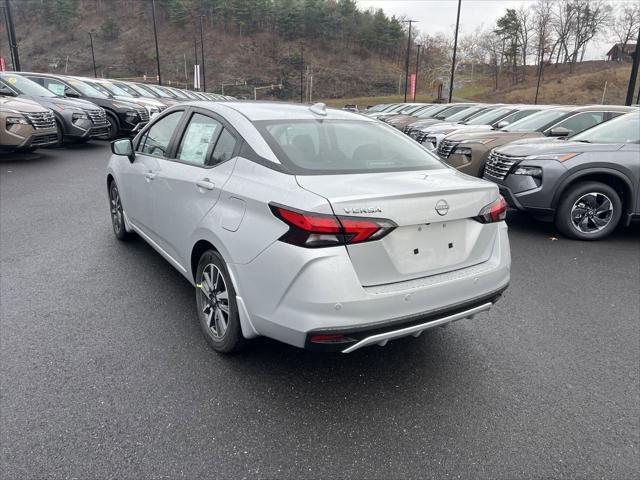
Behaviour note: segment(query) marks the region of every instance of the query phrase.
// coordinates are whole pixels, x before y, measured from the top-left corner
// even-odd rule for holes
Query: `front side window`
[[[213,146],[222,128],[221,124],[212,118],[196,113],[192,117],[183,136],[177,155],[178,160],[202,166],[207,165],[210,157]]]
[[[138,146],[138,151],[147,154],[167,158],[169,144],[179,122],[182,116],[183,111],[178,111],[171,113],[155,122],[148,130],[142,138]]]
[[[53,93],[58,96],[65,96],[65,91],[67,87],[65,84],[55,79],[49,78],[43,78],[44,85],[47,89]]]
[[[602,122],[604,118],[604,112],[584,112],[571,117],[553,126],[552,129],[559,128],[566,128],[569,132],[569,136],[581,132]]]
[[[640,143],[640,115],[636,114],[628,114],[621,116],[573,136],[571,140],[592,143]]]
[[[375,172],[438,169],[446,168],[436,157],[414,141],[396,130],[376,122],[352,120],[292,120],[278,121],[255,121],[259,131],[285,166],[294,173],[309,174],[371,173]]]

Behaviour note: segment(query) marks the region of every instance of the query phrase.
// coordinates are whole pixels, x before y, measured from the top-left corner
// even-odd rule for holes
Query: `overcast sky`
[[[406,16],[419,22],[413,25],[423,32],[432,35],[443,32],[449,32],[452,36],[455,29],[458,0],[358,0],[361,9],[376,8],[382,8],[387,15]],[[502,16],[507,8],[516,8],[533,4],[534,0],[463,0],[460,21],[460,36],[467,32],[472,32],[478,27],[493,28],[497,19]],[[590,44],[584,59],[604,59],[609,42],[603,39],[599,39]]]

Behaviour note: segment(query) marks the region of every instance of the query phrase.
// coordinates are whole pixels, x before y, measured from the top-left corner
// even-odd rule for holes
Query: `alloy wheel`
[[[123,221],[123,215],[122,206],[118,190],[116,186],[112,185],[110,192],[110,197],[111,217],[114,230],[116,234],[120,234],[122,230],[124,222]]]
[[[216,265],[211,263],[206,265],[202,273],[201,283],[199,284],[200,290],[200,301],[201,311],[209,331],[213,338],[217,340],[222,339],[227,331],[229,324],[229,295],[224,275]]]
[[[571,220],[574,228],[583,233],[590,234],[598,232],[602,230],[608,226],[613,216],[613,205],[610,198],[605,194],[597,192],[589,192],[578,198],[571,209]]]

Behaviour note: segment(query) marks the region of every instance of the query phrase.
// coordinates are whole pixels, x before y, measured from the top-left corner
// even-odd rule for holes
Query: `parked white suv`
[[[509,284],[510,256],[504,201],[494,184],[458,173],[401,132],[358,114],[316,106],[244,102],[192,102],[168,108],[134,138],[114,141],[107,176],[113,230],[120,240],[135,231],[196,286],[196,298],[202,330],[215,351],[230,352],[239,349],[247,339],[261,335],[309,349],[349,352],[370,344],[384,345],[390,339],[419,334],[424,330],[488,310]]]

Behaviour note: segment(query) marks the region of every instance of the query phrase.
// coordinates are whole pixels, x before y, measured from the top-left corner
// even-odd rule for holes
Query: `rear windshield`
[[[572,137],[570,141],[579,141],[591,143],[640,143],[640,117],[636,112],[631,114],[623,115],[589,129]]]
[[[447,168],[436,157],[410,138],[391,127],[377,122],[352,120],[286,120],[282,121],[263,121],[255,122],[256,127],[284,165],[295,174],[333,174],[386,172],[412,170],[427,170]]]

